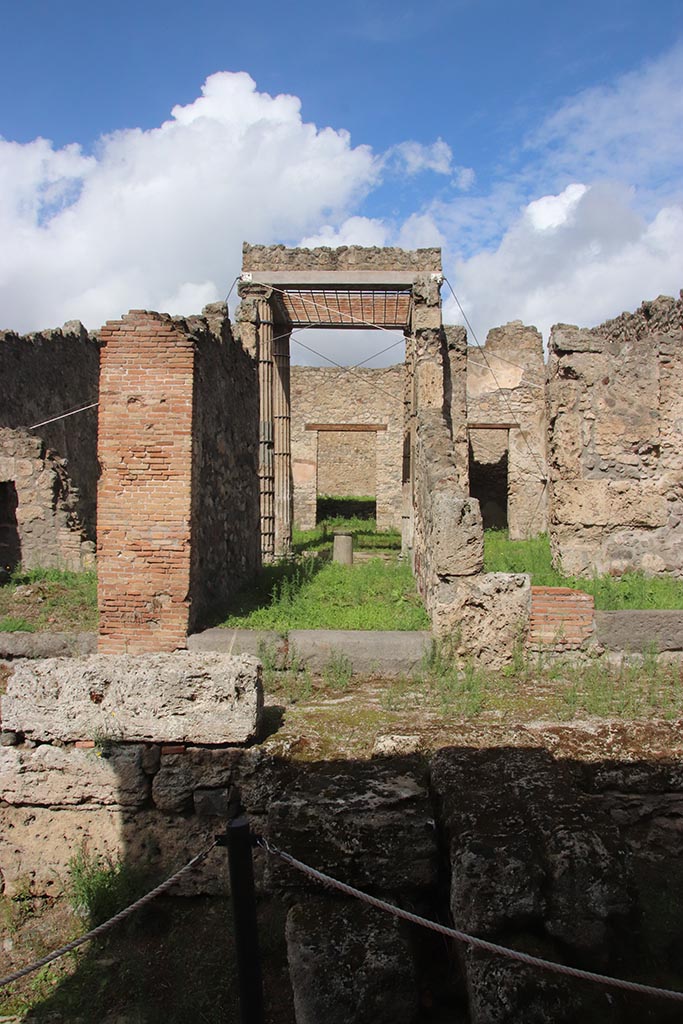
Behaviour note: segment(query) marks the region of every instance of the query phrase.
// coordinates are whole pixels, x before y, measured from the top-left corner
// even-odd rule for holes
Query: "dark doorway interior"
[[[508,487],[508,456],[506,452],[498,462],[488,464],[477,462],[473,456],[472,448],[470,445],[469,462],[470,496],[479,499],[482,515],[484,529],[507,529],[508,524],[507,509]]]
[[[319,496],[317,500],[317,522],[331,518],[356,518],[372,520],[376,515],[376,500],[372,497]]]
[[[18,505],[18,495],[14,481],[1,481],[0,486],[0,570],[11,571],[21,562],[21,545],[16,512]]]

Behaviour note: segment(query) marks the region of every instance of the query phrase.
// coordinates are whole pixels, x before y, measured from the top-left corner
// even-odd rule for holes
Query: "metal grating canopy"
[[[390,329],[404,330],[409,326],[411,312],[412,292],[410,288],[391,289],[383,288],[370,289],[332,288],[289,288],[281,290],[280,295],[286,313],[294,327],[314,326],[322,328],[346,328],[367,329],[369,325]]]

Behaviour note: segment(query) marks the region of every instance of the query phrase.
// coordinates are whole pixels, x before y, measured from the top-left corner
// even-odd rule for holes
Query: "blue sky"
[[[75,0],[2,0],[3,54],[0,73],[0,322],[25,331],[80,317],[91,328],[133,306],[191,312],[224,295],[239,269],[241,240],[320,244],[442,244],[445,268],[482,340],[489,328],[514,317],[537,324],[545,333],[556,320],[592,324],[661,292],[677,294],[683,279],[683,5],[669,0],[577,0],[573,4],[531,0],[434,0],[429,4],[350,0],[343,5],[305,3],[251,5],[201,0],[96,5]],[[456,307],[446,302],[448,319],[459,319]]]

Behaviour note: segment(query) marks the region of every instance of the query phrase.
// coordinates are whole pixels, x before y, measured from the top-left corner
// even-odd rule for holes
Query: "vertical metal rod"
[[[227,839],[231,891],[232,895],[240,1006],[240,1017],[242,1024],[264,1024],[263,990],[257,924],[251,841],[248,818],[243,814],[228,822]]]

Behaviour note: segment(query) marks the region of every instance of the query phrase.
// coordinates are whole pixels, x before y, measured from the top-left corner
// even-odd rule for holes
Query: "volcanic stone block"
[[[253,739],[258,731],[263,701],[260,664],[254,657],[179,652],[172,654],[130,655],[96,655],[81,659],[49,659],[16,667],[2,702],[3,725],[40,741],[71,741],[87,738],[174,743],[226,744],[245,743]]]
[[[359,887],[392,891],[413,890],[430,886],[436,879],[437,850],[430,800],[419,762],[407,757],[344,765],[318,764],[282,779],[280,792],[272,791],[268,808],[267,833],[273,842],[304,862]],[[266,883],[273,888],[299,888],[308,884],[304,876],[275,858],[270,858],[267,865]],[[248,782],[241,792],[248,807],[257,804]]]
[[[181,754],[171,754],[162,756],[159,770],[154,778],[152,792],[155,805],[162,811],[184,811],[191,805],[193,791],[198,788],[206,789],[218,787],[224,788],[230,785],[237,752],[233,750],[215,750],[197,749],[187,751]]]
[[[142,767],[141,746],[115,746],[107,750],[90,750],[70,749],[43,744],[31,749],[20,747],[0,748],[0,793],[6,802],[17,805],[69,806],[74,805],[141,805],[149,795],[149,780]]]
[[[407,941],[403,936],[396,920],[377,910],[356,904],[340,905],[330,900],[316,899],[294,906],[289,912],[286,929],[288,957],[297,1024],[409,1024],[414,1018],[417,1007],[415,974]]]

